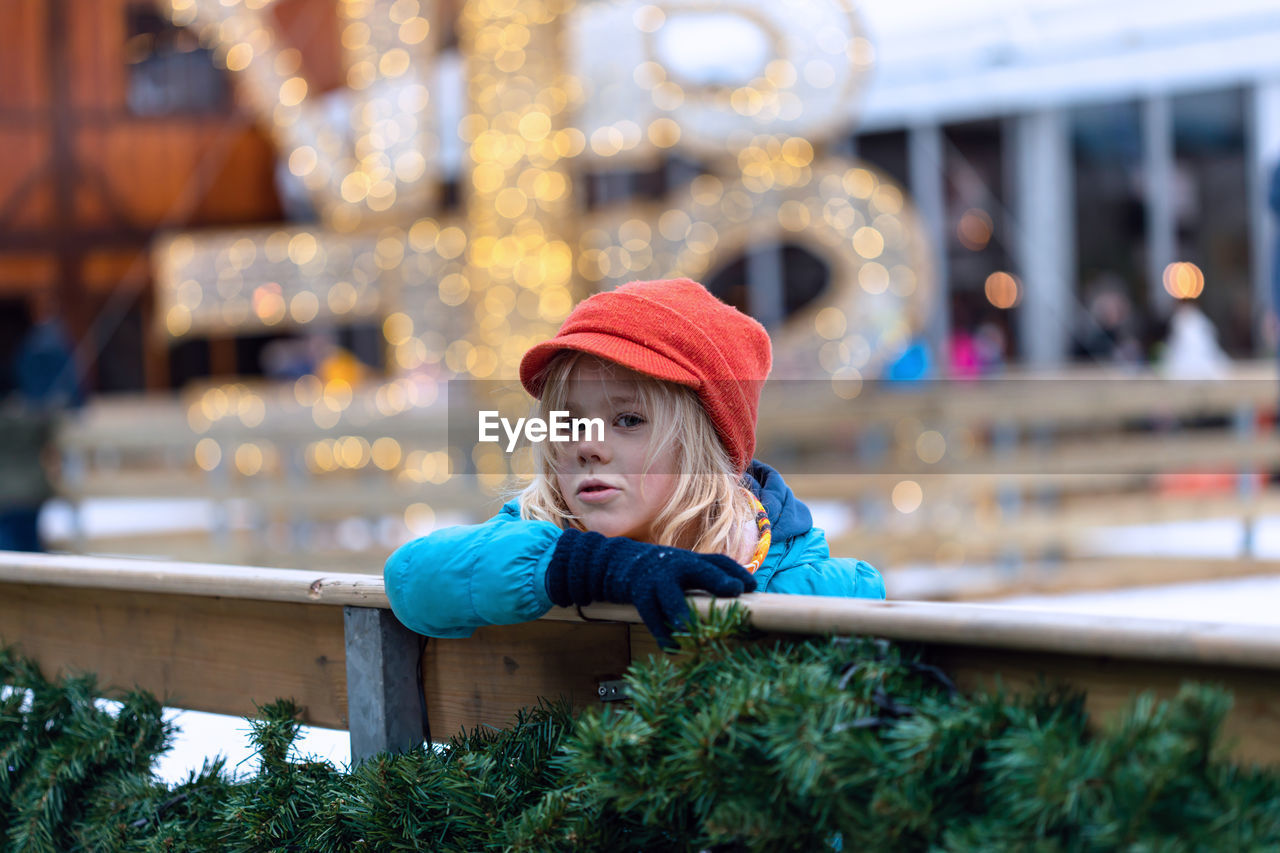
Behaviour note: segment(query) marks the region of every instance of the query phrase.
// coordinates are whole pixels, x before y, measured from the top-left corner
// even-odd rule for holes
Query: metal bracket
[[[625,681],[621,680],[610,680],[600,682],[598,688],[598,694],[602,702],[608,702],[625,700],[631,698],[629,687]]]

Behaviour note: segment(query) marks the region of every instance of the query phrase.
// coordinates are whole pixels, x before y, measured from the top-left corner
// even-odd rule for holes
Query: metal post
[[[950,333],[950,283],[947,259],[947,240],[948,234],[946,218],[943,152],[943,131],[937,123],[911,127],[907,133],[909,188],[925,230],[936,283],[935,304],[927,322],[925,335],[936,364],[943,370],[948,362],[948,341]]]
[[[419,663],[420,637],[401,624],[389,610],[348,606],[343,608],[347,671],[348,723],[353,764],[380,752],[403,752],[421,745],[424,741],[422,703],[417,674]]]
[[[1013,210],[1016,224],[1014,239],[1016,261],[1022,276],[1023,293],[1018,315],[1020,346],[1027,366],[1053,369],[1067,360],[1073,315],[1072,296],[1075,271],[1071,181],[1072,163],[1066,116],[1062,109],[1046,109],[1016,118],[1014,146],[1015,185]]]
[[[1246,404],[1239,405],[1234,414],[1234,430],[1243,445],[1259,440],[1258,421],[1258,413],[1253,406]],[[1240,470],[1237,476],[1237,491],[1241,498],[1251,502],[1256,501],[1258,490],[1258,475],[1265,476],[1269,473],[1265,467],[1249,467]],[[1249,511],[1244,514],[1242,539],[1240,557],[1251,558],[1256,556],[1256,538],[1257,518],[1255,512]]]
[[[828,147],[830,156],[853,161],[858,161],[858,139],[856,135],[847,130],[838,134]]]
[[[208,471],[209,496],[211,500],[211,533],[214,549],[222,555],[219,559],[229,559],[233,541],[230,510],[231,496],[231,479],[230,468],[231,462],[225,453],[212,470]],[[225,445],[229,454],[232,443],[224,438],[219,443]]]
[[[1168,95],[1154,95],[1143,101],[1141,129],[1143,143],[1146,225],[1148,256],[1147,270],[1150,305],[1156,312],[1167,312],[1172,307],[1172,297],[1163,287],[1163,273],[1166,267],[1176,259],[1176,226],[1173,202],[1174,164],[1174,147],[1172,106]]]
[[[768,329],[778,329],[786,318],[785,295],[785,266],[782,246],[778,243],[776,235],[768,235],[762,233],[757,236],[761,243],[747,247],[745,266],[750,313]],[[776,213],[766,219],[776,222]]]
[[[1280,305],[1273,304],[1276,298],[1272,291],[1274,266],[1277,262],[1277,232],[1275,214],[1269,208],[1267,198],[1273,171],[1280,166],[1280,80],[1271,80],[1255,85],[1251,92],[1246,150],[1249,162],[1248,186],[1251,260],[1255,309],[1251,312],[1258,326],[1254,330],[1258,342],[1265,341],[1262,325],[1267,315],[1266,308],[1280,315]],[[1265,352],[1264,346],[1255,343],[1255,352]]]
[[[993,456],[997,458],[1006,459],[1014,455],[1019,448],[1019,428],[1017,423],[1012,421],[997,421],[991,425],[991,444]],[[1016,519],[1022,508],[1022,498],[1020,487],[1016,482],[1002,481],[997,488],[996,499],[1001,515],[1001,524],[1016,524]],[[1025,562],[1022,547],[1017,545],[1005,545],[1000,551],[997,558],[1000,569],[1009,577],[1016,577]]]
[[[287,547],[294,551],[305,548],[313,534],[309,511],[295,503],[290,506],[287,519],[288,531]],[[284,459],[286,482],[289,488],[300,493],[307,488],[309,476],[305,459],[306,450],[303,444],[286,447]]]
[[[63,451],[62,460],[62,478],[67,491],[67,496],[72,512],[72,526],[71,537],[72,549],[77,553],[85,553],[88,547],[86,530],[84,520],[84,488],[87,478],[88,454],[82,447]]]

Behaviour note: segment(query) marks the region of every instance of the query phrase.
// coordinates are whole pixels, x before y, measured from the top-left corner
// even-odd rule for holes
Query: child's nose
[[[589,440],[580,440],[577,445],[577,454],[580,464],[585,464],[593,462],[601,464],[609,463],[612,457],[611,451],[607,443],[602,440],[591,439]]]

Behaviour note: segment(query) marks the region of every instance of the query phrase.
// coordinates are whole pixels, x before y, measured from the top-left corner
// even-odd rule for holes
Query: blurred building
[[[847,133],[827,147],[876,165],[906,187],[928,226],[942,287],[924,336],[941,353],[957,337],[972,337],[975,349],[1039,367],[1083,359],[1148,359],[1161,338],[1177,290],[1165,281],[1182,269],[1203,287],[1200,302],[1231,356],[1262,354],[1273,226],[1265,206],[1266,178],[1280,156],[1280,13],[1265,0],[1099,2],[1095,0],[976,0],[968,2],[865,0],[857,5],[876,51],[871,80],[848,106]],[[0,0],[7,25],[0,53],[0,223],[0,351],[22,335],[32,293],[50,293],[79,346],[89,387],[101,391],[173,387],[194,376],[258,373],[272,335],[240,335],[171,343],[156,333],[148,247],[161,231],[307,218],[306,201],[209,48],[143,0]],[[720,294],[775,325],[822,289],[829,273],[819,259],[795,246],[780,246],[762,276],[757,255],[724,262],[708,283]],[[274,27],[302,53],[302,74],[316,94],[342,85],[339,21],[330,0],[278,0],[268,8]],[[588,211],[627,198],[658,198],[698,165],[673,156],[655,167],[578,173],[573,177]],[[465,113],[453,25],[444,20],[443,56],[454,58],[437,100],[445,128]],[[446,132],[440,150],[446,210],[458,205],[463,148]],[[372,338],[376,350],[379,328],[343,332]]]
[[[171,25],[153,3],[134,0],[0,0],[5,28],[0,43],[0,207],[0,392],[9,385],[8,351],[31,324],[37,293],[53,296],[54,310],[76,341],[86,386],[99,391],[160,389],[209,372],[232,374],[244,369],[234,340],[192,342],[174,347],[154,332],[149,250],[154,236],[165,229],[279,220],[283,212],[274,183],[275,151],[239,102],[227,73],[215,67],[210,50],[190,31]],[[323,62],[325,46],[337,38],[335,29],[315,26],[333,17],[304,15],[306,4],[293,0],[276,4],[279,26],[310,49],[315,80],[334,86],[332,63]]]
[[[1163,336],[1174,299],[1164,281],[1172,263],[1192,263],[1204,286],[1199,301],[1232,357],[1262,355],[1270,346],[1264,335],[1270,301],[1269,273],[1275,230],[1265,203],[1269,178],[1280,161],[1280,8],[1265,0],[1202,3],[1185,0],[1068,0],[893,3],[869,0],[860,5],[877,46],[875,78],[855,112],[859,130],[852,143],[859,157],[878,164],[903,181],[930,223],[948,295],[932,326],[935,342],[951,327],[971,331],[985,320],[1003,324],[1016,356],[1033,365],[1053,365],[1071,358],[1095,359],[1098,338],[1135,336],[1147,358]],[[1011,270],[1020,281],[1019,302],[1008,312],[994,307],[985,290],[994,270]],[[1118,307],[1131,312],[1114,332],[1106,328]]]

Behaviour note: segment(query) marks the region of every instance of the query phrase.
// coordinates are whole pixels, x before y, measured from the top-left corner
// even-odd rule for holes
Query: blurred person
[[[1007,344],[1005,332],[998,323],[990,320],[982,323],[973,336],[974,349],[979,372],[984,376],[1003,373],[1006,364]]]
[[[978,350],[976,336],[967,329],[960,328],[953,330],[948,342],[948,374],[951,378],[966,379],[976,379],[982,372],[981,361]]]
[[[316,374],[326,383],[337,380],[341,380],[354,387],[364,382],[369,375],[369,368],[350,351],[340,346],[334,346],[332,350],[320,361],[316,368]]]
[[[1077,337],[1077,354],[1098,363],[1109,364],[1136,365],[1142,363],[1142,347],[1138,337],[1132,303],[1126,292],[1124,280],[1114,273],[1103,273],[1097,277],[1091,287],[1087,311],[1081,323],[1081,329]]]
[[[0,407],[0,491],[0,550],[37,552],[43,550],[38,533],[38,518],[42,505],[55,494],[45,466],[52,451],[51,442],[54,418],[51,410],[29,404],[14,393]]]
[[[71,342],[54,310],[52,302],[46,294],[38,294],[33,303],[34,324],[15,350],[13,368],[14,392],[0,409],[0,492],[0,550],[42,551],[38,533],[38,518],[41,507],[54,493],[46,468],[54,457],[52,438],[58,415],[62,410],[81,406],[84,400]]]
[[[1175,308],[1170,321],[1170,331],[1164,346],[1159,366],[1161,373],[1170,378],[1187,379],[1215,378],[1224,374],[1231,360],[1218,344],[1217,332],[1211,321],[1192,300],[1182,300]]]
[[[371,372],[369,367],[348,349],[340,345],[336,334],[330,331],[314,334],[308,338],[306,344],[306,353],[314,373],[324,383],[340,380],[354,387],[370,378]]]
[[[53,408],[67,407],[77,408],[83,404],[84,398],[72,343],[54,307],[51,297],[40,292],[33,301],[33,325],[14,352],[14,387],[24,401],[33,406]]]
[[[283,338],[271,342],[264,347],[260,361],[260,366],[265,376],[273,380],[296,380],[315,371],[316,363],[312,356],[312,349],[307,339]]]
[[[933,358],[926,341],[918,336],[912,339],[900,355],[890,363],[885,373],[885,378],[892,382],[912,382],[933,378],[934,372]]]

